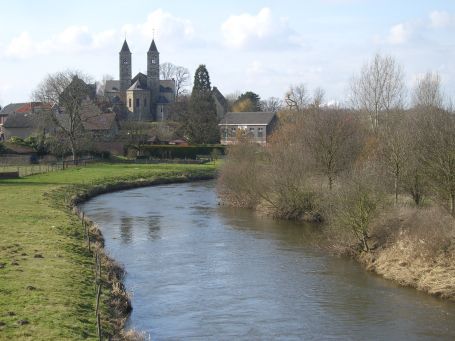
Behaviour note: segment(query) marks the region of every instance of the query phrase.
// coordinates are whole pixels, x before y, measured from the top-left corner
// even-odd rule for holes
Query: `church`
[[[105,94],[112,102],[121,101],[125,106],[130,116],[137,120],[144,121],[162,121],[166,120],[167,109],[169,105],[175,102],[175,83],[174,79],[160,79],[160,72],[159,53],[153,38],[147,54],[147,75],[140,72],[133,78],[132,75],[132,54],[125,38],[125,40],[119,54],[119,80],[106,80]]]

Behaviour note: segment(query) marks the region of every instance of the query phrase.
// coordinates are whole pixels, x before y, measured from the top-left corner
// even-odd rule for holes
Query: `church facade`
[[[105,95],[112,101],[121,101],[125,106],[130,116],[141,121],[162,121],[166,120],[167,109],[169,105],[175,102],[175,82],[173,79],[167,80],[160,79],[160,75],[159,52],[153,39],[147,54],[147,74],[139,73],[132,78],[132,55],[126,40],[125,40],[119,53],[119,80],[106,80]]]

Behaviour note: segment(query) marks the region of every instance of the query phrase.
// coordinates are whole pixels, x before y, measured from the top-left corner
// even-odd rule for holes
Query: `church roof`
[[[120,81],[118,80],[106,80],[105,88],[105,92],[118,92],[120,89]]]
[[[149,51],[149,52],[153,51],[154,52],[158,52],[154,39],[153,39],[150,46]]]
[[[130,52],[129,46],[128,45],[126,39],[125,40],[123,44],[122,48],[120,52]]]
[[[129,87],[127,91],[137,91],[141,90],[142,91],[147,89],[144,89],[139,80],[139,79],[137,80]]]
[[[131,80],[131,84],[134,85],[135,82],[138,81],[139,81],[139,84],[142,89],[147,89],[147,76],[144,74],[140,72]]]

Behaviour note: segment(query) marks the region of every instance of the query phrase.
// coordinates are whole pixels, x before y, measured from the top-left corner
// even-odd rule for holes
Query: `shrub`
[[[148,145],[140,147],[141,148],[145,156],[154,158],[167,159],[196,159],[200,155],[211,155],[216,149],[220,155],[224,155],[224,146],[218,145],[205,145],[187,146],[165,145]]]

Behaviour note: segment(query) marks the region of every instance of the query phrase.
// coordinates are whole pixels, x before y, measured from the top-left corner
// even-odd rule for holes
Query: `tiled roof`
[[[84,119],[83,122],[84,129],[90,131],[109,130],[113,128],[115,124],[116,118],[116,114],[114,113],[102,113],[102,114],[95,116],[89,117]]]
[[[118,80],[107,80],[105,86],[105,92],[118,92],[120,89],[120,81]]]
[[[139,80],[139,79],[135,81],[128,89],[128,91],[142,91],[147,90],[143,88]]]
[[[276,115],[272,112],[228,112],[225,116],[220,122],[219,125],[230,125],[228,124],[237,125],[269,125]]]
[[[5,128],[31,128],[35,126],[36,120],[35,122],[36,115],[31,113],[26,112],[28,113],[13,113],[9,115],[8,116],[3,126]]]
[[[19,108],[28,103],[11,103],[2,108],[2,110],[0,110],[0,115],[5,116],[5,115],[9,115],[13,113]]]
[[[144,74],[140,72],[131,80],[131,84],[135,84],[133,83],[139,80],[140,85],[142,89],[148,89],[147,84],[147,76]]]

